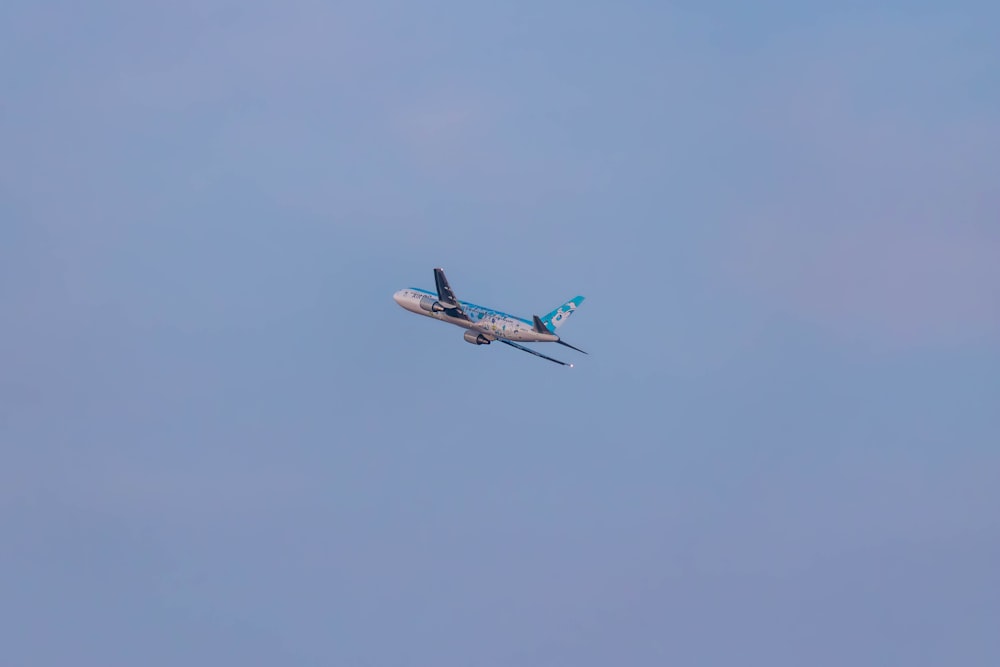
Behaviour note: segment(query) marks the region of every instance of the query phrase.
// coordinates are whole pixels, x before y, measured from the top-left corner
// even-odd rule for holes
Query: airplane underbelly
[[[443,313],[427,313],[431,316],[444,322],[465,328],[473,328],[473,325],[467,320],[450,316]]]
[[[492,322],[485,325],[484,329],[491,334],[499,337],[513,340],[517,340],[518,330],[511,326],[501,321],[493,323]]]

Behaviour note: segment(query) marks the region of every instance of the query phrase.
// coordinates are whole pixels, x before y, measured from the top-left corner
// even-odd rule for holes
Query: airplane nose
[[[393,296],[394,301],[399,305],[402,306],[405,298],[403,290],[398,290]]]

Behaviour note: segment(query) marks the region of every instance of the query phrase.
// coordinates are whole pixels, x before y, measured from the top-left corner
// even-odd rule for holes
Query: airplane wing
[[[460,303],[457,299],[445,276],[443,269],[439,268],[434,268],[434,274],[435,282],[438,295],[438,301],[446,307],[445,313],[452,317],[469,320]]]
[[[501,338],[496,338],[496,342],[500,342],[515,348],[564,366],[573,367],[573,364],[564,362],[545,355],[527,347],[514,343],[511,341]]]

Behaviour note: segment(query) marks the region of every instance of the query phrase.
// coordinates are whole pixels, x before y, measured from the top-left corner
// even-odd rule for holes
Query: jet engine
[[[447,308],[434,298],[429,296],[423,296],[419,302],[419,307],[424,310],[430,312],[441,312]]]
[[[491,342],[489,338],[482,334],[468,329],[464,334],[464,340],[470,344],[481,345],[487,345]]]

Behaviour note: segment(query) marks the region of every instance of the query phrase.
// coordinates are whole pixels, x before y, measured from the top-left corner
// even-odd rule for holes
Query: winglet
[[[434,268],[434,274],[436,289],[439,301],[443,304],[452,307],[459,305],[455,296],[449,284],[442,268]]]
[[[442,268],[434,268],[434,275],[436,288],[439,302],[445,306],[445,313],[452,317],[465,320],[469,320],[461,305],[449,284]]]

